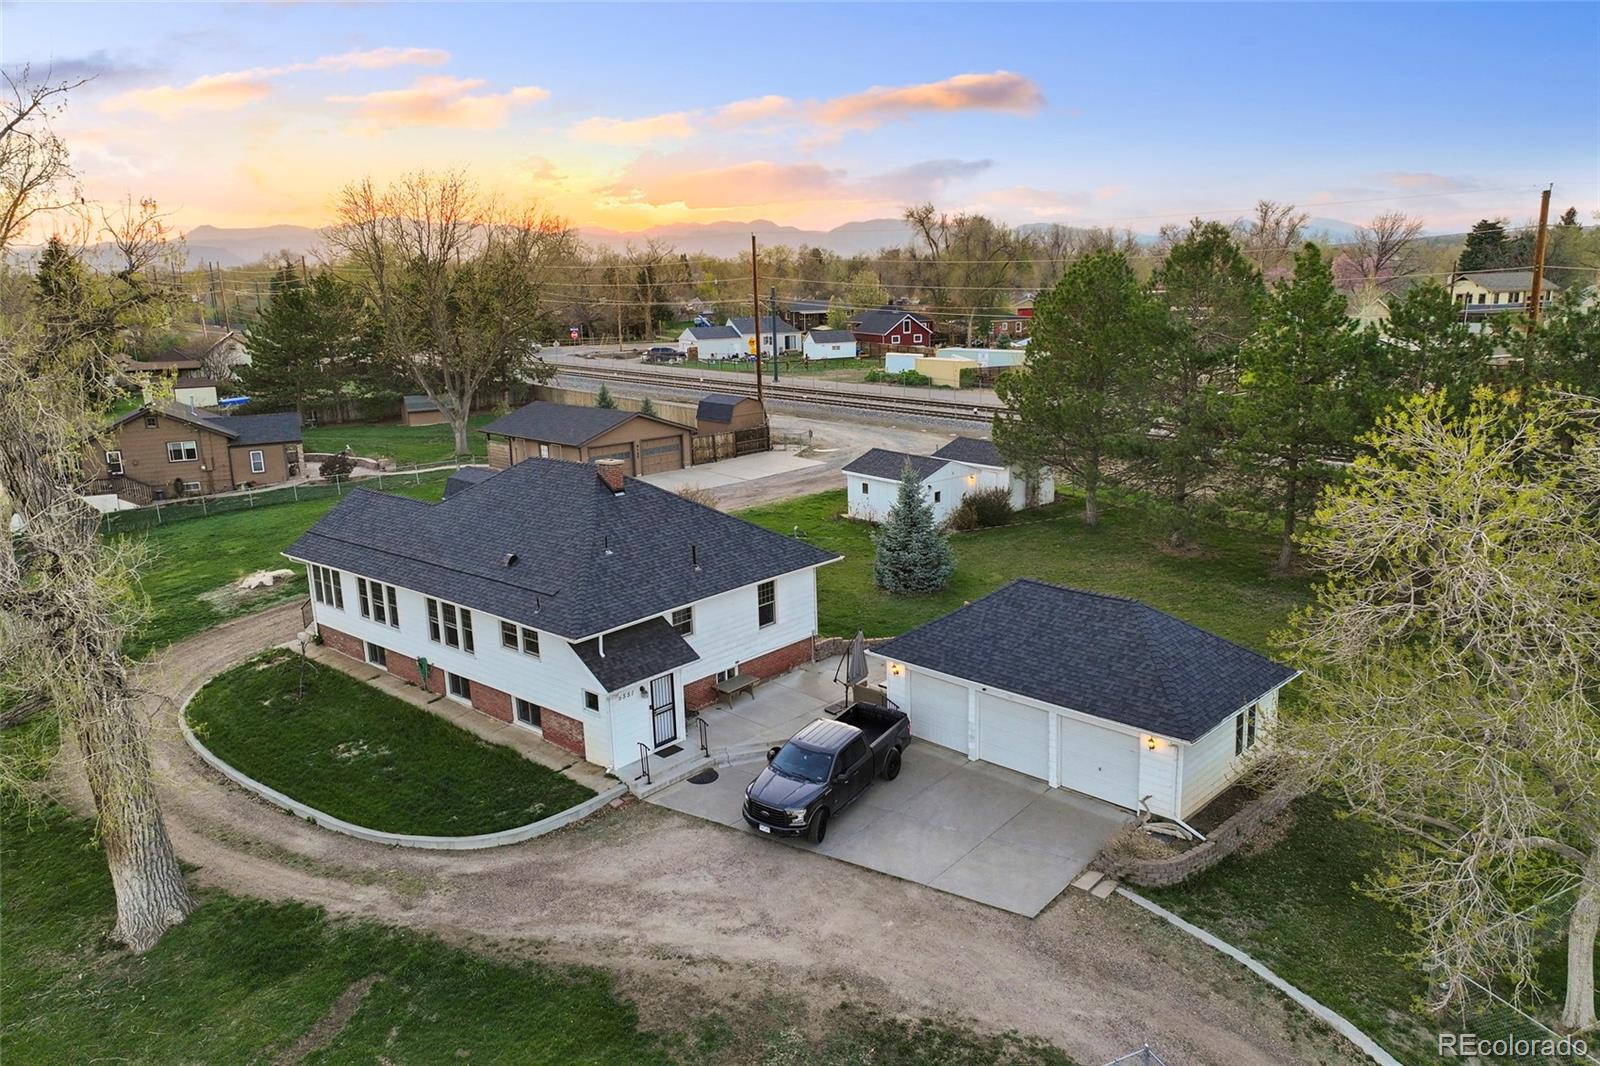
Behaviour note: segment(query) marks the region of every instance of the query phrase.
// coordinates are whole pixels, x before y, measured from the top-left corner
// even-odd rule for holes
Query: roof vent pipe
[[[691,561],[694,571],[700,571],[700,565],[698,561],[698,546],[695,544],[691,544]]]
[[[509,552],[504,555],[503,564],[507,567],[514,565],[518,560],[518,555],[514,552]]]

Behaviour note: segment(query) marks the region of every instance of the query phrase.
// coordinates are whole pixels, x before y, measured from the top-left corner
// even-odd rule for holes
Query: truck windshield
[[[791,743],[783,746],[771,764],[772,768],[783,775],[814,783],[826,782],[833,760],[831,754],[802,747]]]

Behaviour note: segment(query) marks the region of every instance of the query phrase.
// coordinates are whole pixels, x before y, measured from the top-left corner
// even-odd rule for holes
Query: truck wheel
[[[827,809],[822,809],[816,814],[809,829],[808,835],[811,842],[821,844],[825,839],[829,815]]]
[[[890,781],[896,779],[901,769],[901,755],[899,747],[890,750],[886,757],[882,774],[883,780]]]

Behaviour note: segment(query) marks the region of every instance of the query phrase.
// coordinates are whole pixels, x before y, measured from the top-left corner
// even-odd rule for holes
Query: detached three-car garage
[[[1276,713],[1278,689],[1296,673],[1253,652],[1133,600],[1074,590],[1025,578],[879,647],[873,652],[887,661],[889,696],[910,714],[913,736],[1119,806],[1184,819],[1215,797],[1243,770],[1254,747],[1266,738]]]

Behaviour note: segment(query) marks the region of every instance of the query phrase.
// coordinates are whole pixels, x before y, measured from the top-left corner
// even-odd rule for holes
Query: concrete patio
[[[823,466],[820,460],[803,458],[791,452],[768,451],[680,469],[644,475],[641,480],[670,491],[678,491],[686,487],[712,489],[740,484],[759,479]]]
[[[862,797],[833,821],[822,845],[780,838],[760,840],[761,845],[798,847],[1032,918],[1037,915],[1071,883],[1114,832],[1132,819],[1126,811],[991,764],[969,761],[963,754],[915,740],[905,751],[902,773],[894,782],[878,780]],[[703,785],[684,780],[648,797],[650,802],[759,836],[742,821],[743,791],[763,765],[757,760],[719,768],[717,780]]]

